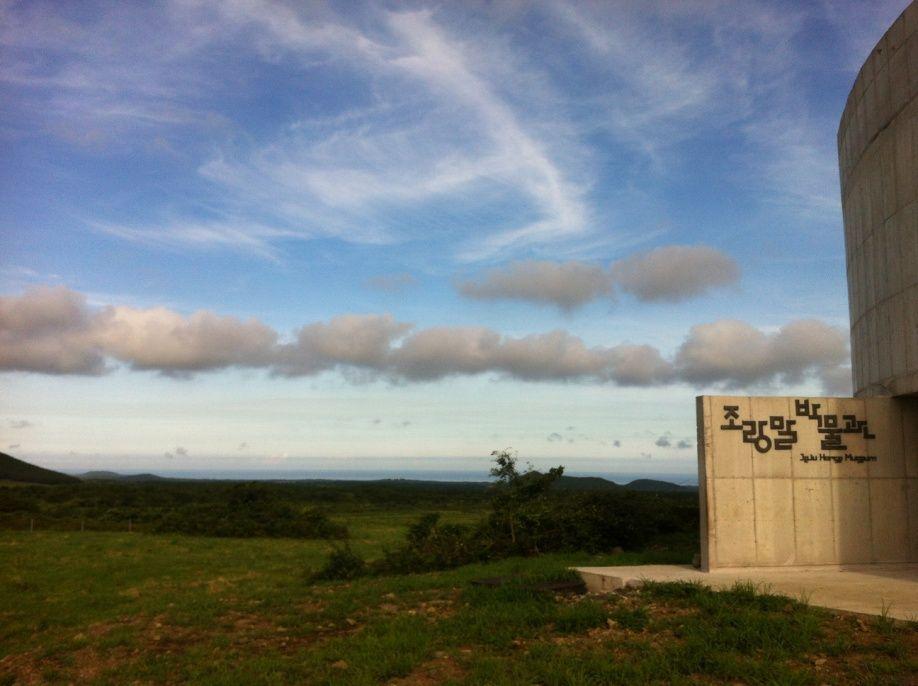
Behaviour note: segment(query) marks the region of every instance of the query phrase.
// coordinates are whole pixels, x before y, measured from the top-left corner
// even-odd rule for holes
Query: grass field
[[[0,683],[399,684],[560,684],[705,683],[821,684],[915,683],[918,678],[918,630],[915,625],[837,615],[744,587],[718,594],[689,585],[664,585],[612,596],[557,596],[527,589],[528,582],[567,577],[567,565],[682,561],[689,551],[602,556],[554,555],[469,566],[447,572],[364,579],[348,583],[308,584],[308,573],[320,566],[331,543],[282,539],[220,539],[129,533],[6,532],[0,533]],[[395,545],[420,511],[397,510],[353,512],[345,515],[355,550],[370,558]],[[516,579],[499,589],[470,586],[471,579],[496,576]],[[473,510],[443,513],[445,521],[470,521],[479,515]]]

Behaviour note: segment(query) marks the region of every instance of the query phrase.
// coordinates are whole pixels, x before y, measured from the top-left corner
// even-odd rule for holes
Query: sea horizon
[[[391,469],[245,469],[141,470],[134,469],[128,470],[109,467],[104,469],[63,470],[69,474],[77,476],[93,471],[113,472],[125,476],[137,474],[151,474],[167,478],[212,480],[269,481],[324,480],[331,481],[370,481],[390,479],[449,482],[484,482],[493,480],[486,470]],[[682,485],[697,486],[697,474],[689,473],[608,472],[594,471],[566,470],[565,475],[577,477],[598,477],[621,484],[626,484],[639,479],[651,479]]]

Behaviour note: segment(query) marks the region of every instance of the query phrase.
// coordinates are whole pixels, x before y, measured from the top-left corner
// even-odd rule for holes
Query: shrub
[[[661,538],[683,539],[696,535],[698,526],[697,498],[693,494],[640,492],[621,489],[597,492],[552,491],[552,487],[563,474],[563,467],[557,467],[544,474],[530,468],[523,472],[518,471],[516,457],[508,450],[494,452],[496,466],[490,473],[498,479],[491,489],[491,513],[476,526],[440,524],[438,514],[427,515],[411,525],[403,544],[367,566],[367,572],[374,574],[396,574],[439,570],[508,556],[564,551],[605,552],[616,546],[633,550],[645,548]]]
[[[351,580],[364,575],[367,571],[367,565],[363,558],[351,550],[349,545],[333,548],[322,568],[311,576],[311,580]]]
[[[485,551],[472,527],[459,525],[439,525],[439,514],[428,514],[410,526],[404,545],[392,551],[387,551],[383,558],[372,564],[375,573],[400,573],[419,572],[451,568],[474,562],[485,558]]]
[[[165,512],[152,527],[155,532],[226,537],[281,537],[319,539],[345,539],[348,534],[346,527],[331,521],[324,512],[314,509],[303,511],[288,502],[274,499],[268,491],[238,487],[231,495],[227,503],[198,503],[180,506]]]
[[[502,548],[515,552],[539,552],[539,534],[545,527],[549,513],[547,506],[547,494],[552,484],[563,475],[564,468],[559,466],[544,474],[529,467],[526,471],[521,473],[517,468],[517,457],[508,449],[492,452],[496,466],[489,471],[497,480],[492,489],[492,513],[489,524],[495,542]],[[510,541],[500,541],[508,537]]]

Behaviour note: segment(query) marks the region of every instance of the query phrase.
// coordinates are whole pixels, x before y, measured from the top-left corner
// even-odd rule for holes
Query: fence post
[[[81,519],[81,527],[80,531],[83,532],[84,532],[85,528],[85,519]]]
[[[128,529],[129,532],[132,532],[132,519],[129,518],[129,522]]]
[[[30,518],[30,533],[34,532],[34,518]]]

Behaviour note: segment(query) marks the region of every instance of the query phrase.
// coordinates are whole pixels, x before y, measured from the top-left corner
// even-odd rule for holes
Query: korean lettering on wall
[[[875,439],[874,434],[870,433],[867,421],[860,419],[854,414],[825,414],[820,412],[821,404],[812,402],[808,399],[795,399],[794,404],[795,410],[793,418],[773,414],[766,419],[744,419],[740,417],[738,405],[723,405],[724,419],[725,423],[720,426],[721,430],[742,432],[742,442],[752,444],[757,452],[766,453],[772,450],[781,451],[790,451],[798,440],[798,422],[813,422],[820,437],[821,449],[828,451],[846,451],[848,447],[845,442],[846,435],[857,434],[866,439]]]

